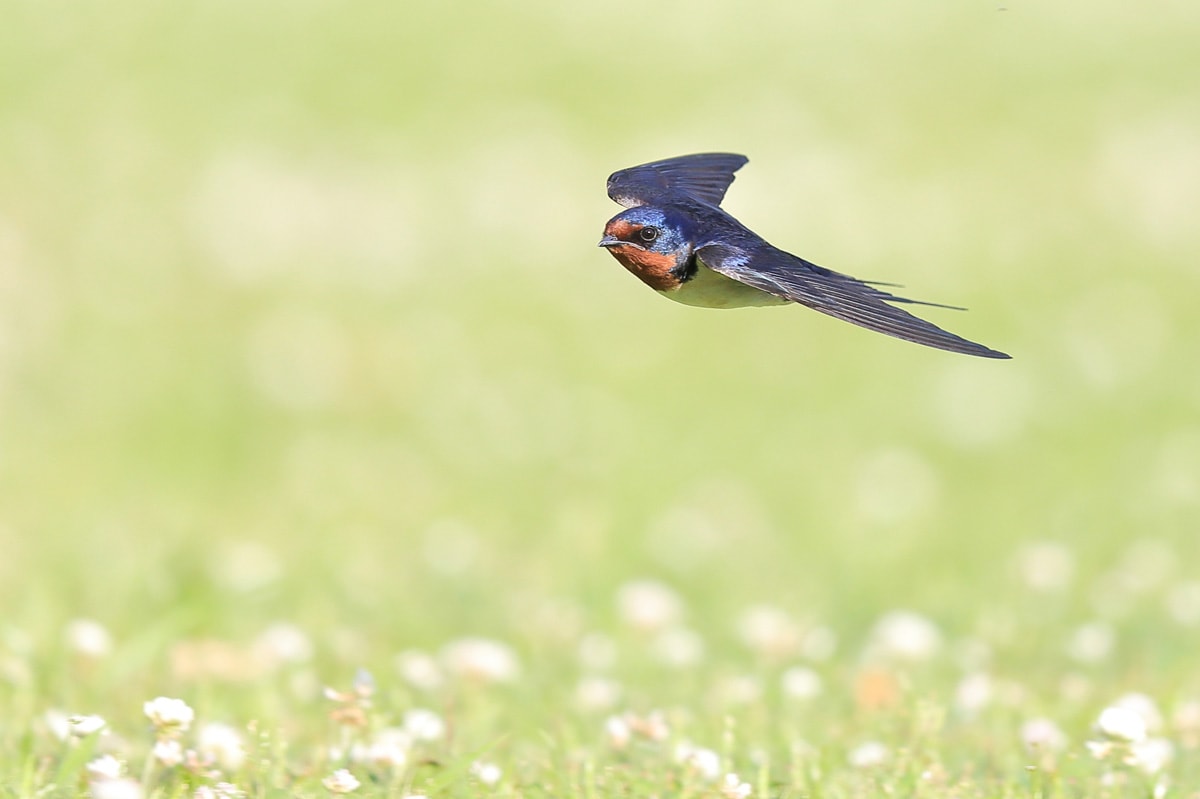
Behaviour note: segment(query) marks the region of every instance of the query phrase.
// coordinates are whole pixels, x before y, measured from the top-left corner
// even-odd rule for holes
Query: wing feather
[[[678,157],[627,168],[613,173],[607,183],[608,195],[618,204],[627,207],[649,204],[678,195],[684,195],[718,207],[739,168],[749,161],[745,156],[726,153],[706,153]]]
[[[935,305],[897,296],[850,276],[821,267],[773,247],[754,252],[723,244],[709,244],[698,249],[696,254],[705,266],[743,283],[804,305],[826,314],[877,332],[938,349],[989,358],[1007,358],[1011,356],[958,336],[889,303]]]

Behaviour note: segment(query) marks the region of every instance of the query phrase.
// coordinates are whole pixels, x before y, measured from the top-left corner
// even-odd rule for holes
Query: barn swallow
[[[868,329],[934,348],[989,358],[1010,358],[1006,354],[952,334],[889,303],[954,308],[893,295],[878,286],[897,287],[893,284],[864,281],[817,265],[770,245],[719,207],[736,173],[749,159],[725,152],[682,156],[620,170],[608,177],[607,190],[609,197],[626,209],[609,220],[599,244],[629,271],[665,297],[687,305],[715,308],[781,305],[795,302]]]

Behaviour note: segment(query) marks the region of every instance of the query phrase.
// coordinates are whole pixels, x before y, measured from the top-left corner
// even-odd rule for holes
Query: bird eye
[[[659,228],[648,226],[642,228],[638,233],[639,238],[643,241],[649,243],[655,241],[658,237],[660,233]]]

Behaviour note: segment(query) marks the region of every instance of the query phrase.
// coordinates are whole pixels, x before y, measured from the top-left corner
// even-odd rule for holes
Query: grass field
[[[0,797],[426,796],[431,797],[1200,797],[1200,319],[1200,7],[1187,3],[550,3],[74,3],[7,0],[0,25]],[[799,308],[701,311],[657,298],[594,245],[615,207],[603,192],[613,169],[702,149],[749,154],[725,207],[775,244],[852,275],[904,284],[910,296],[972,308],[924,315],[1013,357],[1009,363],[966,358],[880,337]]]

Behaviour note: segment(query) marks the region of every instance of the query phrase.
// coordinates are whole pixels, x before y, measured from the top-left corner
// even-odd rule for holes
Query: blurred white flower
[[[398,653],[395,659],[396,670],[404,680],[412,686],[422,691],[434,691],[441,687],[444,681],[442,671],[435,658],[428,653],[418,650],[408,650]]]
[[[660,631],[655,637],[651,647],[656,659],[666,665],[676,668],[686,668],[696,665],[702,660],[704,653],[704,642],[700,635],[694,631],[683,627],[671,627]]]
[[[837,649],[838,640],[835,632],[828,627],[819,625],[808,630],[803,636],[800,654],[807,659],[820,662],[826,661],[834,655]]]
[[[255,649],[271,664],[300,663],[310,660],[313,656],[314,648],[310,638],[301,628],[294,624],[286,622],[275,622],[261,632],[255,641]]]
[[[870,651],[874,654],[890,659],[915,662],[929,659],[940,650],[942,643],[942,635],[936,625],[926,617],[913,611],[897,610],[886,614],[877,621],[872,630],[870,638]]]
[[[1186,700],[1177,705],[1171,717],[1172,724],[1180,733],[1193,738],[1200,734],[1200,701],[1194,700]]]
[[[1132,743],[1126,762],[1151,775],[1159,773],[1170,763],[1174,756],[1174,747],[1171,742],[1163,738],[1149,738]]]
[[[1064,749],[1067,744],[1067,738],[1059,726],[1052,720],[1040,717],[1029,720],[1022,725],[1020,732],[1020,737],[1026,748],[1032,751],[1047,752],[1055,752]]]
[[[727,773],[721,783],[720,791],[724,799],[746,799],[751,795],[752,789],[749,784],[740,780],[739,776],[735,773]]]
[[[70,722],[70,717],[62,711],[54,709],[49,709],[44,714],[43,718],[46,725],[52,735],[60,741],[65,740],[71,735],[72,726]]]
[[[351,792],[357,789],[360,785],[359,780],[346,769],[339,769],[323,779],[322,783],[326,789],[332,793],[339,794],[343,794]]]
[[[411,746],[412,736],[405,730],[393,727],[380,730],[369,744],[356,744],[351,751],[351,759],[356,761],[397,770],[404,768],[408,759],[408,750]]]
[[[717,779],[721,774],[721,767],[720,756],[713,750],[694,746],[687,743],[680,743],[675,748],[675,760],[679,763],[705,780],[710,781]]]
[[[662,742],[670,736],[670,729],[662,712],[657,710],[652,710],[644,716],[639,716],[627,714],[627,719],[633,732],[644,737],[653,742]]]
[[[858,768],[869,768],[881,765],[889,759],[890,754],[888,748],[880,742],[870,741],[862,744],[850,751],[847,758],[851,766]]]
[[[650,580],[639,580],[626,583],[619,588],[617,594],[617,605],[619,613],[624,622],[636,629],[644,631],[657,631],[679,622],[683,613],[683,603],[676,592],[661,582]]]
[[[1161,729],[1163,725],[1163,716],[1155,701],[1145,693],[1131,692],[1122,696],[1115,701],[1112,706],[1129,710],[1137,714],[1144,720],[1147,732],[1155,732]]]
[[[118,779],[121,775],[123,764],[117,758],[110,754],[105,754],[87,763],[86,769],[89,781]]]
[[[1080,625],[1070,636],[1066,645],[1067,654],[1076,661],[1085,664],[1097,664],[1109,659],[1115,647],[1116,634],[1111,625],[1101,620]]]
[[[476,761],[471,764],[470,773],[485,785],[492,786],[499,782],[502,776],[502,771],[499,766],[493,763],[482,761]]]
[[[738,620],[737,627],[740,638],[754,653],[768,657],[781,657],[794,654],[799,648],[801,638],[799,628],[795,621],[782,609],[769,605],[755,605],[743,612]]]
[[[519,670],[518,661],[512,649],[506,644],[490,639],[475,637],[467,637],[450,642],[441,650],[441,660],[447,671],[459,677],[483,683],[510,682],[517,677]]]
[[[106,721],[101,717],[97,715],[76,715],[68,718],[69,730],[72,736],[82,738],[93,734],[103,729],[106,725]]]
[[[194,718],[194,710],[182,700],[160,696],[144,703],[144,713],[154,726],[159,735],[173,735],[189,729]]]
[[[987,707],[993,701],[995,690],[993,682],[988,674],[980,672],[965,676],[957,685],[955,695],[955,701],[957,706],[966,713],[971,714],[977,713]]]
[[[117,779],[105,779],[96,781],[89,784],[89,792],[92,799],[142,799],[143,793],[141,786],[137,781],[127,778],[119,778]]]
[[[85,657],[98,658],[108,655],[112,649],[112,641],[111,636],[105,627],[95,620],[81,618],[73,620],[67,624],[65,631],[65,639],[68,647],[75,653]]]
[[[212,758],[228,771],[237,771],[244,762],[246,755],[242,735],[234,726],[213,721],[200,727],[197,734],[196,748],[202,755]]]
[[[157,741],[153,747],[152,752],[153,757],[162,765],[169,768],[179,765],[183,761],[184,757],[182,746],[178,740],[170,739]]]
[[[1017,554],[1017,567],[1022,579],[1031,590],[1042,592],[1059,591],[1065,589],[1071,582],[1075,569],[1074,557],[1069,548],[1057,542],[1043,541],[1026,544]]]
[[[403,729],[416,740],[427,741],[439,740],[445,736],[445,723],[438,714],[430,710],[417,708],[406,711],[403,717]]]
[[[632,731],[629,725],[623,716],[611,716],[605,720],[604,727],[605,734],[608,744],[613,748],[619,750],[624,749],[629,743],[632,737]]]
[[[577,706],[586,711],[596,711],[609,710],[619,701],[622,691],[620,684],[611,679],[602,677],[584,677],[579,682],[575,691],[575,699]]]
[[[1134,743],[1144,740],[1147,736],[1147,726],[1144,718],[1137,712],[1124,707],[1110,706],[1101,713],[1096,725],[1097,730],[1101,735],[1110,740],[1121,743]]]
[[[819,696],[823,689],[822,679],[814,670],[801,666],[796,666],[785,670],[781,677],[781,686],[784,695],[789,698],[799,700],[809,700]]]

